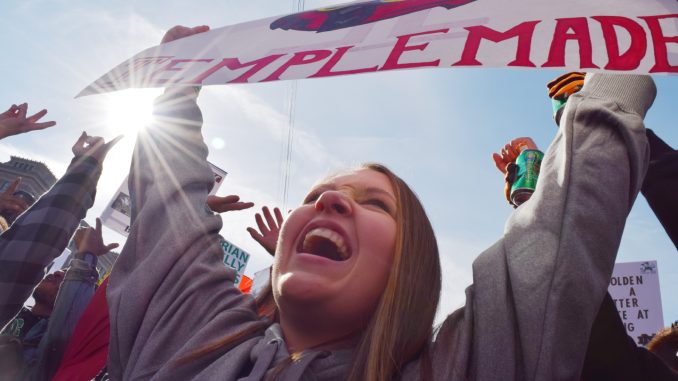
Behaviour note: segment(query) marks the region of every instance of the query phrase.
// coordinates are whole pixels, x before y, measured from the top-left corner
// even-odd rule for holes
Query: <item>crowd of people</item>
[[[82,132],[72,147],[73,158],[64,175],[42,196],[20,190],[21,179],[16,179],[0,196],[0,380],[391,380],[678,380],[678,325],[662,330],[645,349],[629,338],[607,289],[626,219],[638,193],[642,193],[678,249],[678,154],[642,123],[657,93],[649,76],[569,73],[548,84],[556,124],[554,141],[543,154],[531,138],[515,138],[492,156],[504,178],[506,200],[515,208],[500,239],[477,257],[473,265],[473,283],[466,289],[466,305],[449,315],[440,326],[433,326],[441,288],[441,268],[435,234],[423,207],[412,188],[388,168],[374,162],[319,180],[300,205],[285,216],[278,208],[263,208],[249,232],[274,258],[268,284],[254,296],[244,293],[234,285],[236,271],[222,265],[221,213],[253,207],[236,196],[208,196],[215,178],[206,160],[208,152],[201,133],[202,113],[197,104],[200,88],[169,86],[155,104],[155,121],[138,135],[130,169],[131,231],[111,272],[101,283],[96,269],[97,259],[119,245],[104,242],[99,218],[93,227],[79,227],[94,199],[104,159],[120,138],[108,140]],[[55,126],[55,122],[42,122],[46,109],[28,117],[28,104],[21,104],[0,115],[0,139]],[[68,266],[45,275],[45,271],[73,239],[76,250]],[[176,26],[161,41],[167,42],[209,30],[204,26],[192,28]],[[515,186],[527,172],[535,176],[533,187],[516,198]],[[522,153],[539,152],[528,171],[520,165]],[[36,303],[25,306],[31,295]]]

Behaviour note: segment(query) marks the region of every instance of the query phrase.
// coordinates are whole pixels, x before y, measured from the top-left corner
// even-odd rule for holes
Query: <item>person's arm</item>
[[[96,269],[97,258],[118,247],[117,243],[107,245],[103,243],[101,220],[96,218],[96,227],[81,228],[77,230],[73,238],[77,249],[58,293],[46,332],[39,344],[37,365],[32,371],[31,380],[50,380],[58,368],[67,343],[71,336],[76,325],[95,292],[95,286],[99,275]]]
[[[647,135],[650,146],[650,162],[648,170],[642,186],[642,193],[645,198],[677,249],[678,247],[678,150],[675,150],[656,135],[653,131],[648,129]]]
[[[518,208],[509,219],[499,252],[481,256],[474,265],[474,285],[477,299],[474,323],[480,332],[504,313],[508,316],[507,323],[513,321],[515,337],[507,339],[517,356],[517,369],[529,380],[577,379],[583,361],[590,328],[600,306],[608,285],[626,219],[643,181],[649,155],[643,119],[657,92],[651,77],[644,76],[588,74],[582,91],[570,97],[560,122],[560,128],[542,163],[541,173],[537,188],[530,201]],[[493,275],[493,271],[504,268],[506,273],[503,304],[490,305],[501,301],[483,293],[486,288],[494,288],[502,281]],[[487,351],[483,356],[499,355],[496,348]],[[483,345],[491,337],[484,335],[477,344]],[[479,367],[480,375],[493,367]]]
[[[220,246],[218,234],[222,226],[221,218],[206,207],[206,199],[215,177],[206,161],[207,151],[201,133],[202,118],[193,92],[170,90],[156,102],[155,115],[157,121],[139,134],[135,149],[129,180],[132,222],[128,239],[111,273],[107,292],[111,332],[108,369],[112,379],[128,379],[154,377],[162,378],[158,373],[163,367],[168,371],[181,358],[238,329],[238,322],[257,320],[253,299],[244,297],[233,284],[236,272],[223,266],[223,251]]]
[[[104,145],[102,138],[90,137],[83,133],[73,148],[75,156],[63,177],[29,209],[20,216],[8,230],[0,234],[0,327],[4,327],[20,309],[44,274],[44,268],[62,253],[86,212],[93,205],[98,180],[101,173],[101,164],[107,152],[117,140]]]
[[[434,372],[442,379],[456,377],[487,380],[579,380],[591,326],[599,309],[608,285],[626,219],[639,190],[647,167],[648,151],[643,118],[654,100],[656,89],[651,78],[646,76],[589,74],[582,91],[569,97],[555,138],[545,155],[536,189],[530,200],[516,209],[507,222],[504,237],[478,257],[473,265],[473,285],[467,291],[466,307],[454,314],[444,323],[433,347]]]
[[[204,356],[191,361],[185,366],[194,370],[183,373],[178,361],[221,338],[241,331],[246,325],[258,320],[254,299],[243,295],[234,285],[236,271],[223,266],[223,251],[220,245],[221,218],[206,207],[208,192],[214,181],[214,176],[206,160],[208,152],[201,133],[202,115],[196,103],[197,93],[191,88],[169,90],[156,102],[154,123],[139,133],[133,157],[129,179],[132,218],[129,237],[110,275],[107,294],[110,316],[110,340],[108,370],[112,379],[162,378],[187,379],[208,365],[213,356]],[[182,28],[194,33],[196,29]],[[168,34],[176,32],[174,27]]]

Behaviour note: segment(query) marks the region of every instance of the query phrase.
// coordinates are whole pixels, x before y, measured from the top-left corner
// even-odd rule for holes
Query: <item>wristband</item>
[[[86,262],[91,266],[89,267],[95,268],[97,263],[97,256],[92,253],[88,251],[83,251],[85,252],[78,252],[73,256],[77,259],[83,260]]]

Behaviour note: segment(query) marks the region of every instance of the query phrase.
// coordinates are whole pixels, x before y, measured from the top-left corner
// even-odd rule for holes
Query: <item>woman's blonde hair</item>
[[[369,169],[386,175],[392,184],[398,205],[396,218],[397,226],[394,260],[384,292],[355,350],[349,380],[356,381],[388,381],[400,378],[405,367],[410,361],[420,358],[421,380],[432,379],[432,371],[428,352],[433,333],[433,324],[441,289],[441,272],[435,235],[422,205],[415,194],[405,182],[383,165],[371,163],[363,165],[357,169]],[[277,312],[270,285],[257,298],[258,312],[262,319],[244,331],[217,341],[179,361],[179,365],[216,351],[232,347],[266,329],[270,323],[277,320]],[[283,370],[276,366],[278,375]]]

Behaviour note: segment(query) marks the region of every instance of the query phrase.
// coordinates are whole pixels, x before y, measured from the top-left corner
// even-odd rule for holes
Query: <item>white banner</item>
[[[125,177],[121,185],[115,193],[111,201],[102,213],[101,218],[102,224],[124,236],[129,236],[131,217],[131,203],[128,186],[128,177]],[[208,163],[212,169],[215,178],[215,182],[213,187],[209,194],[214,196],[223,182],[227,172],[212,164]]]
[[[639,345],[645,346],[657,332],[664,327],[662,307],[657,265],[657,261],[644,261],[641,262],[616,263],[608,290],[613,299],[628,334]]]
[[[374,0],[315,10],[223,27],[145,50],[124,62],[83,90],[78,96],[137,87],[163,87],[172,84],[197,86],[233,83],[247,83],[332,76],[424,67],[493,67],[554,68],[564,71],[612,71],[634,73],[678,73],[678,2],[674,0],[515,0]]]

